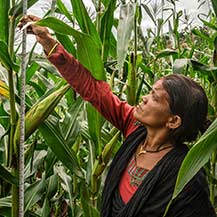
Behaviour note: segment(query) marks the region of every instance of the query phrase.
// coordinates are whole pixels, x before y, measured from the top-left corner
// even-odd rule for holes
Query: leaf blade
[[[124,63],[127,53],[128,48],[129,40],[130,39],[134,24],[135,9],[135,5],[134,5],[130,3],[129,4],[123,5],[121,6],[120,11],[120,15],[119,22],[117,30],[118,31],[117,36],[117,57],[119,73],[120,73]],[[122,77],[121,73],[120,76],[121,77]]]
[[[212,153],[216,148],[217,144],[217,119],[216,119],[199,140],[190,150],[184,160],[182,164],[178,175],[176,184],[175,189],[173,195],[173,199],[179,194],[184,187],[191,179],[205,164],[209,159]]]
[[[39,130],[41,133],[47,144],[55,154],[58,159],[70,170],[73,175],[74,172],[77,176],[82,178],[83,177],[83,173],[79,165],[76,157],[76,153],[66,145],[63,138],[62,137],[55,128],[50,122],[46,121],[46,122],[42,124],[39,128]]]

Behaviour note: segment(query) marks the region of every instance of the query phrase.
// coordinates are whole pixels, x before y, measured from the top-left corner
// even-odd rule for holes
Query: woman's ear
[[[169,119],[167,123],[166,122],[166,127],[170,129],[175,129],[179,127],[182,123],[181,117],[177,115],[172,115],[174,116],[169,117]]]

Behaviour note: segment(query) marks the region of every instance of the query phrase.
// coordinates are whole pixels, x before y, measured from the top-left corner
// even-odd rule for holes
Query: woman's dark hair
[[[203,133],[206,129],[207,116],[208,106],[208,100],[205,92],[203,88],[197,83],[191,79],[185,76],[178,74],[171,74],[163,78],[163,86],[167,92],[169,96],[169,104],[171,112],[175,115],[181,116],[182,124],[176,129],[172,130],[170,135],[172,140],[176,143],[190,142],[195,140],[199,132]]]

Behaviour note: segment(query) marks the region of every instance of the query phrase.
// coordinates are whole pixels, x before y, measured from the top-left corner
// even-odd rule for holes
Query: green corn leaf
[[[214,47],[213,60],[213,64],[216,68],[217,66],[217,35],[214,40]]]
[[[72,24],[74,24],[74,21],[71,14],[70,13],[67,9],[63,2],[61,0],[57,0],[57,5],[62,14],[63,14],[67,17],[69,21],[71,21]]]
[[[52,199],[57,192],[58,190],[58,182],[59,182],[57,173],[54,173],[53,175],[49,177],[48,185],[46,193],[47,193],[47,197],[48,199]]]
[[[191,179],[207,162],[211,156],[211,155],[215,149],[216,151],[217,143],[217,118],[203,135],[196,144],[192,147],[184,160],[182,164],[178,175],[175,189],[173,195],[173,199],[179,194],[184,187]]]
[[[106,62],[110,49],[110,43],[111,31],[113,24],[114,16],[114,12],[116,4],[116,0],[112,0],[109,5],[107,9],[103,15],[101,21],[101,30],[100,35],[102,43],[102,53],[103,61]]]
[[[176,37],[179,37],[179,32],[178,32],[180,20],[181,15],[182,17],[183,11],[179,11],[176,15],[174,21],[174,32],[176,35]]]
[[[42,124],[39,128],[39,130],[41,133],[48,146],[49,146],[58,159],[70,170],[72,174],[76,174],[77,176],[82,178],[83,177],[83,173],[79,165],[76,157],[76,153],[67,146],[61,134],[57,131],[56,126],[53,126],[50,122],[46,121],[46,122]]]
[[[91,36],[88,35],[77,31],[68,25],[61,21],[55,18],[51,17],[38,21],[37,24],[51,28],[51,29],[60,34],[71,35],[74,37],[77,43],[77,55],[78,59],[92,74],[96,79],[101,80],[105,80],[106,78],[104,71],[103,64],[101,58],[100,51],[100,47]]]
[[[30,81],[29,80],[28,85],[32,86],[38,95],[39,97],[43,97],[44,96],[44,92],[46,92],[42,89],[41,85],[40,85],[35,82]]]
[[[150,10],[148,6],[145,4],[141,4],[144,9],[151,19],[155,25],[156,27],[157,25],[156,20],[153,14]]]
[[[30,149],[29,154],[31,158],[30,160],[31,162],[26,165],[25,168],[25,178],[27,178],[27,179],[32,176],[32,175],[37,173],[38,169],[38,168],[42,167],[44,159],[45,159],[47,152],[45,150],[37,151],[35,153],[35,148],[33,145],[32,149]],[[43,148],[46,148],[46,145],[44,145],[45,147]]]
[[[91,139],[94,143],[96,146],[96,153],[97,155],[101,153],[101,130],[104,120],[100,113],[89,103],[87,105],[87,109],[88,125],[89,133],[91,137]]]
[[[172,199],[175,199],[185,186],[202,167],[206,164],[217,147],[217,119],[216,119],[207,130],[196,143],[190,150],[186,156],[180,168],[176,182],[175,188],[173,194]],[[167,208],[167,211],[169,208],[170,203]]]
[[[69,110],[69,112],[66,112],[66,115],[64,120],[61,126],[62,127],[62,131],[64,138],[68,145],[72,145],[76,139],[77,136],[80,130],[80,127],[78,121],[77,123],[77,119],[81,110],[84,108],[84,102],[80,97],[76,99],[76,100],[72,105]]]
[[[198,17],[204,24],[206,26],[212,29],[217,30],[217,25],[216,25],[201,18],[200,14]]]
[[[143,63],[141,63],[137,66],[141,68],[144,73],[147,73],[152,79],[154,76],[154,74],[151,68],[147,66]]]
[[[136,9],[136,15],[138,22],[139,25],[141,25],[143,17],[142,14],[142,6],[137,4]]]
[[[0,0],[0,24],[1,28],[0,35],[0,40],[5,42],[6,44],[8,43],[9,27],[9,18],[8,13],[10,6],[10,1],[6,0]]]
[[[12,197],[11,196],[7,196],[7,197],[0,198],[0,207],[11,207],[12,205]]]
[[[8,47],[5,42],[1,41],[0,42],[0,63],[8,70],[12,70],[12,69],[17,72],[18,72],[19,68],[19,66],[13,63],[13,62],[8,52]]]
[[[26,75],[26,83],[28,83],[31,79],[32,77],[35,73],[40,67],[39,66],[36,62],[34,62],[27,68]]]
[[[116,59],[117,55],[117,42],[116,38],[115,38],[113,33],[111,33],[110,38],[110,51],[109,51],[111,56],[115,59]]]
[[[217,1],[215,0],[211,0],[213,7],[214,11],[217,17]]]
[[[43,201],[43,205],[41,211],[41,215],[39,216],[44,217],[50,217],[51,207],[50,206],[50,202],[48,198],[45,198],[44,203]]]
[[[179,53],[177,51],[168,49],[164,49],[166,50],[161,51],[157,54],[156,59],[157,59],[165,57],[177,55]]]
[[[215,72],[213,71],[217,72],[217,67],[211,67],[204,64],[198,61],[196,61],[192,59],[191,58],[190,63],[194,70],[196,70],[202,72],[202,73],[207,72],[213,72],[211,71]]]
[[[46,174],[46,178],[51,176],[52,174],[53,176],[53,167],[57,160],[57,158],[49,146],[48,148],[47,155],[45,159],[46,162],[45,167]]]
[[[208,35],[202,31],[197,29],[193,29],[192,32],[194,34],[209,42],[212,43],[212,40],[209,35]]]
[[[10,122],[10,118],[9,114],[5,111],[4,103],[1,103],[0,106],[0,122],[1,126],[5,129],[9,129],[8,128]],[[5,130],[5,133],[2,135],[1,133],[1,137],[0,142],[2,138],[3,140],[4,135],[5,135],[7,134]],[[0,158],[3,159],[3,158],[4,157]],[[1,148],[0,151],[1,153]],[[1,163],[1,159],[0,161]]]
[[[46,183],[44,179],[40,180],[35,182],[31,185],[25,190],[25,200],[24,211],[25,213],[34,205],[43,197],[46,192]]]
[[[74,206],[73,203],[74,199],[73,201],[74,196],[73,198],[72,185],[72,178],[68,175],[67,174],[64,169],[64,167],[60,166],[59,167],[55,167],[55,171],[58,175],[60,178],[62,182],[62,186],[63,185],[65,186],[63,187],[66,192],[68,193],[69,197],[69,203],[72,210]]]
[[[1,216],[7,217],[11,217],[11,212],[12,202],[12,198],[11,196],[7,196],[7,197],[0,198],[0,212]]]
[[[98,34],[94,24],[89,16],[87,11],[84,5],[82,0],[76,0],[78,1],[72,0],[71,1],[72,8],[73,10],[73,14],[75,17],[82,31],[87,34],[91,36],[98,45],[101,46],[101,42]]]
[[[7,182],[14,185],[18,186],[19,184],[19,180],[14,176],[6,169],[1,165],[0,166],[0,177],[6,181]]]
[[[35,63],[42,68],[55,75],[56,76],[60,77],[58,70],[46,60],[44,59],[39,59],[41,60],[36,60]],[[50,81],[48,82],[42,82],[44,83],[48,83],[49,86]],[[42,74],[37,75],[39,76]],[[43,77],[42,75],[41,77]]]
[[[108,8],[110,3],[111,3],[112,0],[102,0],[102,2],[105,7],[106,10]]]
[[[75,57],[77,57],[76,49],[73,43],[67,35],[60,34],[56,33],[56,36],[59,42],[63,45],[65,49]]]
[[[117,30],[117,55],[118,67],[120,75],[120,78],[122,78],[122,74],[121,71],[124,64],[125,59],[127,54],[128,46],[131,35],[134,25],[135,9],[135,5],[128,3],[129,4],[122,5],[120,9],[120,15],[119,22]]]
[[[1,207],[1,204],[0,206],[0,212],[2,216],[7,217],[11,217],[12,216],[11,213],[11,207]]]

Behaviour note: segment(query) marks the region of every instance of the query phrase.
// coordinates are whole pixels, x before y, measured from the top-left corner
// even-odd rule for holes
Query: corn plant
[[[132,1],[128,2],[111,0],[93,1],[96,13],[94,18],[81,0],[70,0],[71,12],[61,0],[56,0],[52,5],[42,20],[37,23],[48,27],[54,31],[54,36],[61,42],[68,52],[74,55],[91,73],[95,78],[109,82],[113,91],[122,99],[133,105],[137,104],[142,95],[148,93],[155,80],[164,75],[171,73],[182,73],[191,77],[203,84],[209,99],[209,118],[212,124],[205,134],[194,145],[185,160],[179,175],[174,193],[174,198],[183,187],[200,168],[205,165],[210,184],[211,198],[213,204],[216,197],[215,189],[216,185],[216,117],[217,100],[216,91],[216,51],[217,47],[216,30],[216,2],[212,1],[212,10],[205,19],[200,15],[204,27],[191,29],[186,27],[186,31],[179,30],[180,22],[184,12],[176,10],[176,1],[167,1],[168,7],[163,0],[160,5],[151,4],[150,1]],[[35,53],[35,44],[29,53],[26,80],[26,108],[25,177],[25,206],[24,210],[26,216],[83,216],[94,217],[99,215],[102,188],[108,166],[122,141],[119,131],[111,126],[91,105],[83,101],[63,80],[55,68],[49,64],[43,55]],[[20,59],[19,51],[15,48],[14,35],[16,31],[16,24],[21,14],[21,1],[12,1],[0,0],[0,21],[3,28],[0,32],[0,160],[0,216],[16,216],[18,212],[18,181],[19,123],[20,89],[20,75],[19,71]],[[141,26],[144,14],[148,14],[155,25],[154,31],[150,28],[144,36]],[[169,17],[165,17],[161,9],[170,11]],[[38,0],[28,0],[28,6],[34,5]],[[166,25],[170,26],[168,32],[164,33],[162,28]],[[114,12],[119,7],[120,15],[117,19]],[[56,17],[64,17],[64,21],[61,19]]]

